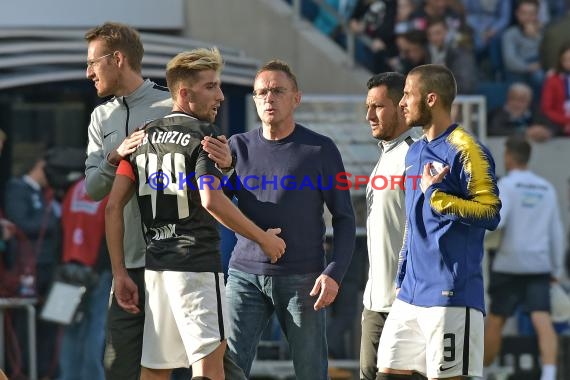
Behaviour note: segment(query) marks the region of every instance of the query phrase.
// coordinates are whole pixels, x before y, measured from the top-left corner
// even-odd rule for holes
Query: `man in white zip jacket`
[[[88,143],[86,165],[86,191],[93,200],[100,200],[110,192],[117,167],[121,159],[131,153],[138,143],[137,139],[126,138],[137,128],[154,119],[162,117],[170,112],[172,105],[168,89],[143,78],[141,72],[142,59],[144,51],[138,32],[129,26],[123,24],[107,22],[88,31],[85,36],[88,45],[86,77],[93,81],[99,97],[113,97],[97,107],[92,112],[88,132]],[[105,360],[105,376],[108,380],[121,379],[135,379],[139,378],[144,320],[144,312],[130,315],[119,306],[112,292],[110,305],[107,318]],[[125,263],[129,276],[138,285],[140,305],[144,305],[144,290],[145,242],[142,232],[140,212],[134,196],[125,209]]]
[[[399,102],[403,95],[405,76],[394,72],[387,72],[372,76],[367,83],[368,91],[366,102],[367,116],[373,137],[379,140],[380,157],[371,175],[366,189],[367,203],[367,237],[369,264],[369,275],[363,299],[364,309],[362,315],[362,329],[360,353],[360,365],[361,379],[376,380],[377,367],[378,345],[384,324],[396,295],[396,277],[399,253],[403,240],[405,220],[404,174],[405,170],[405,157],[410,145],[421,136],[421,129],[407,127]]]

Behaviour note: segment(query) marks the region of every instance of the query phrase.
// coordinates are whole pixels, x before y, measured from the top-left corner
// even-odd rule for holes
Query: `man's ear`
[[[184,102],[187,102],[188,100],[189,95],[190,95],[188,90],[186,87],[182,86],[178,88],[178,98]]]
[[[427,104],[431,107],[434,107],[435,104],[438,99],[438,97],[436,93],[428,93],[426,96],[426,100]]]
[[[114,52],[111,58],[116,63],[118,67],[122,67],[123,65],[127,65],[127,63],[126,56],[121,52],[117,50],[117,51]]]
[[[301,101],[302,95],[301,91],[297,91],[296,95],[295,96],[295,106],[298,106],[299,105]]]

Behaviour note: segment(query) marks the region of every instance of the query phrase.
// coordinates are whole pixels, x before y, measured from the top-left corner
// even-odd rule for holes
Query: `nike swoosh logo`
[[[103,139],[104,139],[111,135],[112,134],[116,133],[118,131],[114,131],[110,132],[106,134],[103,135]]]
[[[412,166],[413,168],[413,165],[409,165],[409,166],[405,168],[406,173]]]
[[[446,367],[445,368],[442,364],[441,366],[440,364],[439,371],[442,372],[446,371],[456,366],[458,364],[454,364],[454,365]]]

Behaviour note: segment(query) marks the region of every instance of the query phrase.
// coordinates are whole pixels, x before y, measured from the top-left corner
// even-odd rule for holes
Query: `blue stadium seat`
[[[481,82],[476,92],[486,97],[487,111],[491,111],[500,107],[505,103],[509,84],[505,82]]]

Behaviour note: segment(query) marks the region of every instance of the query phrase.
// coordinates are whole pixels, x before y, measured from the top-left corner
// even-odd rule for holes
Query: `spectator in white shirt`
[[[563,272],[564,236],[555,189],[550,183],[527,168],[531,153],[531,145],[521,136],[513,136],[506,140],[505,163],[508,174],[498,182],[502,207],[500,212],[501,220],[498,227],[502,232],[502,240],[493,262],[488,293],[491,299],[490,310],[486,318],[484,363],[487,367],[493,362],[501,347],[502,331],[507,318],[513,314],[518,305],[523,305],[523,312],[528,312],[538,337],[542,368],[541,380],[556,380],[557,338],[551,319],[550,290],[550,282],[559,279]]]

